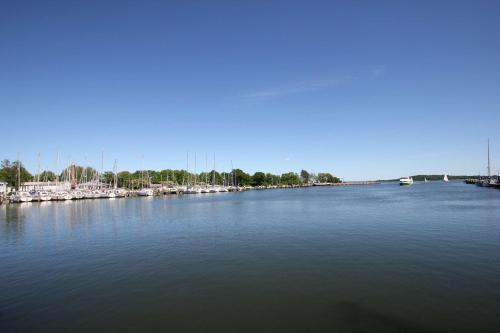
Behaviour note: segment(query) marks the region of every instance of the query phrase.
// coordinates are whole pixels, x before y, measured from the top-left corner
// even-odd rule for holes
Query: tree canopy
[[[306,184],[313,181],[335,183],[341,180],[329,173],[319,173],[317,176],[305,170],[301,170],[300,174],[293,172],[288,172],[278,175],[258,171],[251,175],[240,169],[234,169],[228,172],[220,172],[213,170],[195,174],[184,170],[168,169],[164,169],[159,171],[151,170],[121,171],[117,173],[118,186],[128,188],[139,188],[147,184],[161,184],[184,185],[189,183],[206,184],[242,186],[297,185]],[[21,176],[21,182],[25,182],[33,180],[48,181],[55,181],[59,176],[59,180],[70,180],[71,177],[75,177],[78,182],[86,182],[99,179],[104,182],[111,183],[114,181],[114,173],[110,171],[106,171],[100,174],[93,168],[74,165],[65,169],[58,175],[50,170],[46,170],[34,177],[20,164]],[[6,182],[11,186],[16,187],[18,182],[17,177],[17,162],[11,162],[8,160],[2,160],[0,170],[0,181]]]
[[[1,162],[0,173],[0,181],[6,182],[9,186],[13,187],[18,188],[19,184],[18,183],[18,166],[19,170],[20,179],[21,183],[31,181],[33,177],[25,168],[20,161],[11,162],[7,159],[5,159]]]

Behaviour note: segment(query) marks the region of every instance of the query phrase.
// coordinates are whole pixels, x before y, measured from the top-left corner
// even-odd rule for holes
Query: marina
[[[89,332],[324,333],[500,333],[500,156],[500,133],[495,130],[500,120],[500,40],[500,1],[483,0],[454,2],[420,1],[39,1],[3,1],[0,7],[1,73],[0,105],[3,142],[0,157],[0,333],[85,333]]]
[[[170,332],[229,331],[236,327],[245,327],[242,331],[305,332],[314,324],[314,331],[354,332],[358,331],[399,332],[496,332],[500,324],[498,309],[500,305],[500,253],[498,219],[500,215],[500,191],[487,190],[452,180],[448,183],[433,181],[402,188],[396,181],[370,186],[310,187],[226,193],[218,195],[168,195],[143,198],[80,200],[0,205],[0,273],[2,284],[0,295],[0,332],[166,331]]]
[[[18,191],[9,195],[1,196],[0,203],[13,203],[34,202],[57,201],[65,201],[91,199],[111,199],[131,197],[140,197],[170,195],[207,194],[237,192],[252,190],[291,189],[309,187],[317,187],[330,186],[328,187],[345,186],[374,185],[381,183],[376,181],[349,181],[351,182],[333,183],[317,183],[298,185],[283,185],[261,186],[194,186],[190,187],[182,186],[157,186],[135,190],[130,190],[121,188],[113,189],[82,189],[51,191],[44,190]],[[53,184],[45,184],[29,185],[38,188],[53,187]],[[65,187],[65,184],[59,186]]]
[[[107,199],[117,199],[131,197],[146,197],[168,195],[207,195],[219,193],[238,192],[253,190],[290,189],[309,187],[319,187],[369,185],[375,185],[381,183],[377,181],[342,181],[328,173],[320,173],[316,175],[311,175],[303,169],[301,175],[291,172],[280,175],[264,174],[258,172],[251,176],[238,169],[233,169],[229,172],[217,172],[214,154],[213,170],[208,171],[208,157],[204,172],[197,173],[196,154],[194,158],[194,171],[190,172],[189,163],[189,154],[186,155],[186,170],[164,170],[158,172],[142,168],[134,173],[138,177],[134,179],[124,179],[129,172],[118,172],[116,159],[113,165],[113,171],[105,172],[103,167],[104,153],[101,158],[101,171],[88,166],[81,166],[71,163],[57,176],[52,172],[48,171],[40,172],[40,155],[38,159],[38,167],[34,176],[27,177],[27,171],[19,160],[12,163],[4,162],[3,170],[7,170],[15,180],[10,183],[0,182],[0,203],[13,203]],[[30,181],[23,181],[21,175],[25,176]],[[49,180],[47,174],[52,175]]]

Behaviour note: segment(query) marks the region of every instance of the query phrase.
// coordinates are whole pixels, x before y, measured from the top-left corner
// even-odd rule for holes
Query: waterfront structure
[[[107,184],[98,180],[94,181],[93,181],[77,184],[76,188],[80,190],[105,190],[109,189],[110,186]]]
[[[0,182],[0,196],[6,195],[8,191],[7,184],[8,186],[8,184],[4,182]]]
[[[20,191],[32,192],[35,191],[43,191],[52,192],[67,191],[71,190],[71,182],[57,182],[51,181],[43,182],[39,182],[33,181],[35,182],[27,182],[21,183],[19,190]]]

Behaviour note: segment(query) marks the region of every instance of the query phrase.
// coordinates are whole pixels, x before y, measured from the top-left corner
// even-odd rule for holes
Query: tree
[[[250,185],[252,180],[250,175],[244,172],[240,169],[234,169],[233,172],[236,184],[233,185],[237,186],[241,186]]]
[[[45,182],[50,181],[54,181],[56,178],[56,176],[54,172],[48,170],[44,170],[46,171],[41,172],[39,176],[38,177],[40,181]]]
[[[118,182],[118,187],[130,187],[132,179],[132,175],[130,172],[126,171],[122,171],[117,174]]]
[[[309,183],[310,177],[309,171],[308,173],[305,169],[301,170],[300,176],[303,183]]]
[[[70,180],[71,173],[73,168],[77,182],[87,182],[91,180],[96,173],[97,172],[94,168],[90,167],[86,167],[75,165],[74,166],[70,166],[64,169],[59,176],[60,181],[61,180]]]
[[[101,181],[102,181],[107,184],[111,184],[113,182],[114,178],[114,173],[110,171],[106,171],[101,177]]]
[[[271,174],[272,173],[266,173],[266,184],[271,185],[279,185],[281,182],[280,176]]]
[[[296,185],[300,184],[300,179],[298,175],[296,173],[292,172],[288,172],[281,175],[281,184],[288,185]]]
[[[177,181],[175,177],[175,173],[174,170],[168,169],[164,169],[166,170],[161,170],[159,173],[161,182],[171,184],[176,183]]]
[[[252,177],[252,185],[255,186],[262,186],[267,185],[266,176],[263,172],[255,172],[253,176]]]
[[[19,186],[18,172],[19,170],[19,176],[21,183],[23,183],[32,180],[33,176],[26,170],[20,161],[13,162],[11,163],[8,159],[2,160],[0,171],[0,181],[6,182],[10,186],[16,187],[18,190]]]
[[[340,183],[341,181],[339,178],[335,177],[329,173],[318,173],[317,180],[318,182],[325,183]]]

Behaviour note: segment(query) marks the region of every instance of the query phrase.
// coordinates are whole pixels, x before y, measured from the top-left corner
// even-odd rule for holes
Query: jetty
[[[496,176],[492,176],[491,174],[490,159],[490,142],[488,138],[487,155],[487,176],[485,177],[478,176],[478,177],[474,179],[475,178],[466,179],[465,182],[467,184],[474,184],[480,187],[488,187],[493,188],[500,189],[500,173]]]
[[[373,185],[380,184],[380,182],[378,181],[345,181],[347,182],[333,183],[329,183],[325,186],[348,186],[367,185]],[[317,184],[313,184],[314,186],[318,186]]]

